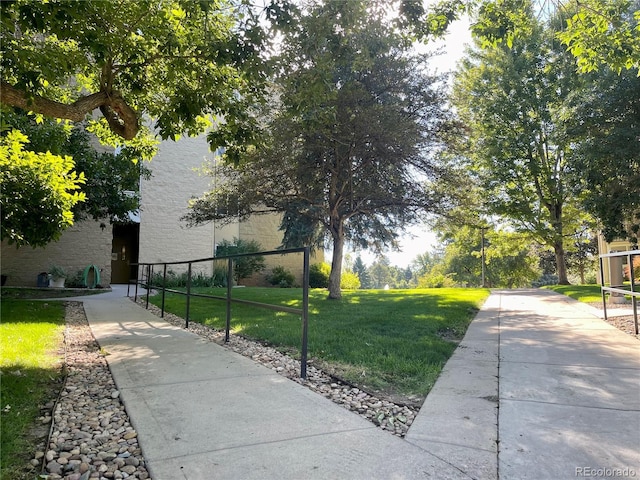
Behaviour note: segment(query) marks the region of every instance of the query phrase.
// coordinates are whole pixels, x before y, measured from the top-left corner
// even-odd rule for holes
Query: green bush
[[[329,284],[329,278],[331,267],[329,264],[323,262],[321,263],[317,263],[310,266],[309,279],[309,286],[312,288],[328,288]]]
[[[361,284],[359,276],[353,272],[349,271],[344,271],[341,276],[341,289],[346,290],[356,290],[360,288]]]
[[[450,275],[446,275],[441,273],[429,273],[422,276],[418,279],[418,288],[451,288],[455,287],[455,281]]]
[[[69,288],[81,288],[85,287],[83,282],[84,276],[84,270],[78,270],[74,275],[68,275],[65,282],[65,286]]]
[[[264,256],[258,255],[242,257],[234,259],[233,274],[236,283],[239,284],[241,280],[261,271],[266,268]],[[256,253],[263,250],[261,245],[255,240],[248,241],[239,239],[234,237],[232,241],[224,240],[216,247],[216,256],[231,256],[241,254]]]
[[[194,275],[192,273],[191,284],[192,287],[222,287],[226,286],[226,269],[222,268],[215,268],[213,276],[207,276],[201,273],[200,272]],[[164,281],[162,273],[154,273],[152,276],[151,286],[155,287],[176,288],[184,288],[187,284],[187,273],[185,272],[178,274],[171,270],[167,271],[166,281]]]
[[[272,285],[281,287],[282,288],[290,288],[294,287],[295,283],[295,276],[288,270],[281,266],[277,266],[272,269],[270,274],[266,277],[268,282]]]

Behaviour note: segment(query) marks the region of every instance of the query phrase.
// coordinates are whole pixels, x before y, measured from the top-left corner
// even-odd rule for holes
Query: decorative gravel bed
[[[137,439],[137,434],[130,424],[128,416],[121,402],[105,358],[100,351],[87,322],[82,302],[66,302],[65,359],[67,378],[58,399],[42,406],[39,422],[51,425],[49,438],[40,445],[31,464],[35,467],[42,467],[43,476],[49,480],[74,480],[146,479],[150,479]]]
[[[635,324],[633,315],[625,316],[615,316],[615,310],[623,308],[626,309],[631,309],[632,307],[630,303],[623,304],[615,304],[607,305],[607,309],[608,317],[606,322],[624,332],[640,340],[640,335],[635,335]],[[594,303],[590,303],[590,305],[602,311],[603,310],[601,301]],[[640,314],[640,306],[639,308],[639,316]]]
[[[65,361],[67,377],[58,399],[42,406],[39,421],[42,425],[51,425],[49,438],[40,444],[31,462],[32,466],[39,468],[48,480],[75,480],[150,479],[137,438],[137,433],[132,427],[113,380],[107,363],[92,334],[81,302],[66,302]],[[270,347],[232,335],[228,344],[224,344],[224,332],[214,330],[192,321],[189,330],[251,359],[357,413],[391,434],[404,437],[419,408],[393,403],[341,382],[311,365],[307,366],[307,380],[300,379],[300,362],[285,355]],[[185,319],[166,313],[164,320],[183,329]],[[159,316],[159,308],[150,305],[149,311]]]

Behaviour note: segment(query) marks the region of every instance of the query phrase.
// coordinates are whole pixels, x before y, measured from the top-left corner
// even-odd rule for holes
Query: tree
[[[251,135],[249,110],[250,100],[260,87],[261,69],[258,52],[265,36],[251,9],[239,10],[231,1],[151,0],[53,0],[46,2],[35,0],[1,2],[0,54],[2,103],[47,116],[79,122],[98,108],[102,114],[102,141],[117,143],[134,138],[140,130],[140,119],[151,119],[161,138],[174,138],[184,132],[191,134],[201,133],[208,124],[207,116],[214,115],[217,119],[217,134],[211,137],[214,146],[225,146],[231,156]],[[237,26],[241,15],[246,19],[243,25]],[[273,6],[268,6],[266,11],[274,15]]]
[[[357,256],[355,260],[353,268],[353,272],[357,275],[360,281],[361,288],[366,289],[371,288],[371,280],[368,271],[367,267],[360,256]]]
[[[485,285],[492,288],[504,288],[527,287],[540,275],[538,268],[538,259],[532,252],[530,235],[507,231],[503,229],[487,228],[483,236],[480,229],[467,225],[463,226],[452,223],[447,224],[439,222],[439,231],[445,246],[444,254],[439,262],[432,266],[428,273],[422,277],[422,284],[437,283],[431,286],[447,286],[445,279],[452,279],[456,284],[467,287],[482,286],[482,252],[484,239],[485,271]],[[444,285],[436,285],[439,280]]]
[[[572,53],[580,70],[586,72],[608,67],[619,73],[624,69],[640,71],[640,9],[636,0],[556,0],[552,2],[538,0],[533,6],[544,16],[555,10],[565,12],[565,28],[557,29],[557,37]],[[524,39],[532,32],[528,14],[522,8],[523,2],[519,0],[441,0],[429,9],[425,9],[421,0],[401,0],[401,10],[405,23],[412,26],[418,36],[442,35],[453,21],[458,19],[464,14],[470,14],[475,20],[472,29],[474,36],[486,44],[496,45],[501,44],[511,47],[516,38]]]
[[[574,191],[579,194],[584,206],[598,221],[606,240],[611,241],[615,238],[627,238],[637,245],[640,234],[640,77],[631,72],[618,73],[606,69],[589,75],[589,88],[578,90],[571,94],[565,116],[565,121],[578,141],[576,162],[572,171]]]
[[[42,246],[59,237],[62,230],[73,223],[72,208],[79,202],[84,201],[84,194],[78,191],[84,180],[84,175],[75,173],[73,160],[68,156],[61,156],[50,153],[35,153],[24,149],[29,138],[17,130],[13,130],[6,135],[0,138],[0,185],[2,189],[1,203],[2,215],[1,238],[8,240],[9,244],[38,246]]]
[[[391,27],[382,4],[364,1],[314,3],[283,37],[281,54],[276,59],[277,72],[272,89],[272,109],[261,116],[268,134],[263,147],[245,156],[238,166],[228,164],[220,169],[227,183],[192,203],[192,211],[185,217],[190,224],[267,212],[281,212],[285,246],[308,244],[323,246],[326,238],[334,248],[329,290],[329,298],[340,298],[340,282],[344,244],[350,242],[363,248],[393,246],[399,233],[423,212],[434,209],[440,200],[432,196],[428,184],[439,176],[430,155],[436,148],[445,117],[443,102],[445,97],[437,78],[426,73],[426,57],[409,54],[407,41]]]
[[[372,282],[372,287],[378,289],[384,288],[392,282],[391,266],[389,260],[385,255],[380,255],[369,268],[369,272]]]
[[[576,235],[573,247],[568,253],[567,262],[569,269],[574,272],[579,276],[581,284],[590,283],[596,283],[595,278],[595,274],[598,270],[598,248],[597,237],[589,232],[585,232],[581,235]],[[593,274],[593,279],[587,283],[587,274]]]
[[[243,279],[261,271],[266,268],[264,256],[258,255],[248,255],[239,257],[233,259],[233,275],[237,285]],[[224,240],[216,247],[216,256],[229,256],[253,253],[262,251],[262,247],[258,242],[253,240],[249,241],[242,240],[234,237],[232,241]]]
[[[526,38],[515,38],[512,48],[481,48],[471,52],[457,75],[454,90],[454,101],[463,120],[470,130],[468,148],[471,152],[472,163],[486,192],[491,213],[508,218],[517,229],[531,233],[537,241],[554,248],[557,272],[560,284],[568,284],[565,255],[565,237],[578,230],[587,219],[580,211],[578,202],[568,185],[568,172],[575,160],[574,139],[562,123],[560,114],[569,95],[582,87],[584,78],[577,75],[569,57],[553,38],[553,29],[541,25],[530,12],[531,35]]]
[[[122,148],[116,153],[99,152],[92,146],[89,134],[79,125],[73,126],[44,118],[37,121],[32,117],[19,111],[7,112],[3,116],[3,122],[11,127],[19,130],[29,138],[28,149],[34,152],[42,153],[50,152],[55,155],[64,155],[73,158],[76,171],[84,174],[85,182],[78,187],[85,195],[85,201],[76,203],[73,209],[74,221],[89,217],[98,221],[127,222],[129,212],[138,210],[139,206],[138,188],[140,177],[146,178],[151,174],[141,159],[153,155],[147,149],[155,150],[152,146],[135,142]],[[39,221],[34,217],[33,222]]]

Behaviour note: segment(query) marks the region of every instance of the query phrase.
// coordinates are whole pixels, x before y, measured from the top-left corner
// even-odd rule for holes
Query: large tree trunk
[[[331,271],[329,277],[329,284],[328,288],[329,292],[328,299],[341,299],[341,278],[344,244],[344,234],[341,222],[339,224],[332,228],[333,248]]]
[[[558,283],[561,285],[569,285],[567,273],[566,259],[563,242],[564,235],[563,234],[563,203],[559,201],[549,206],[549,211],[551,215],[551,220],[554,232],[553,246],[555,255],[556,267],[558,278]]]
[[[556,267],[558,278],[558,283],[561,285],[569,285],[570,283],[568,280],[565,254],[562,239],[554,241],[554,250],[556,263]]]

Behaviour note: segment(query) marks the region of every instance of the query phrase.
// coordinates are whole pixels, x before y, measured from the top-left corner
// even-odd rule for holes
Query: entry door
[[[111,268],[112,266],[111,283],[118,284],[124,284],[135,278],[135,266],[133,269],[130,264],[138,262],[138,238],[139,224],[128,224],[126,225],[114,225],[113,230],[112,253]]]

